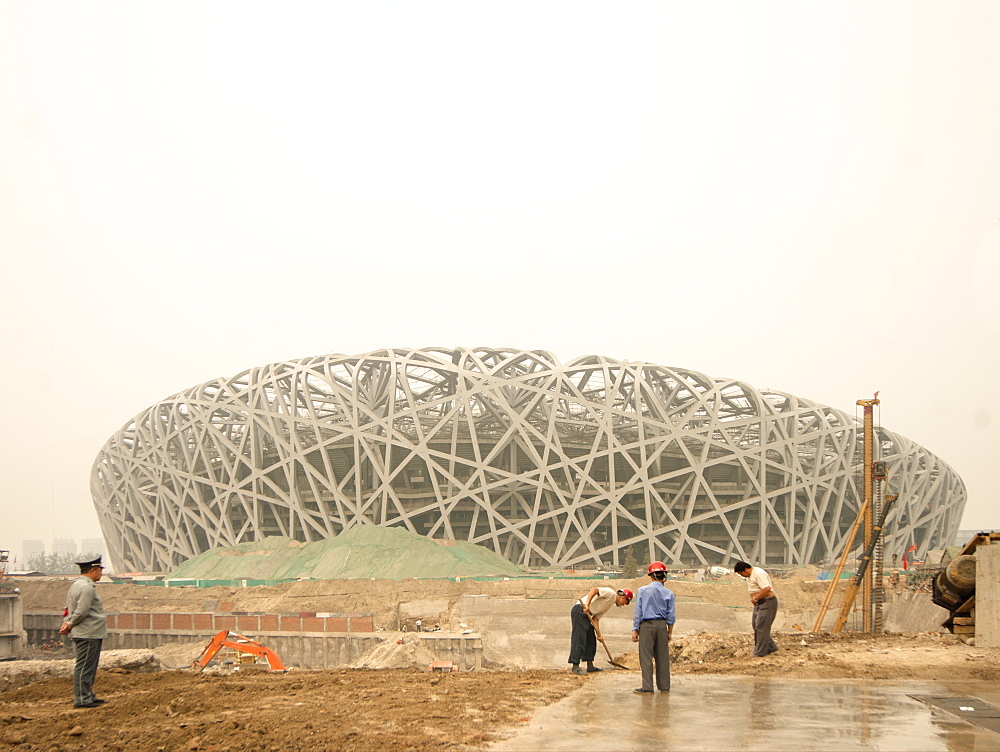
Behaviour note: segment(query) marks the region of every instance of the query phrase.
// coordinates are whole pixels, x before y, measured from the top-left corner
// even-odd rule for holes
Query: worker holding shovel
[[[597,641],[605,642],[599,627],[600,618],[613,606],[620,607],[630,604],[633,596],[632,591],[625,589],[620,590],[604,587],[594,587],[574,604],[571,610],[572,631],[571,636],[571,649],[568,662],[572,665],[571,671],[576,674],[596,673],[602,670],[594,665]],[[586,671],[580,667],[581,660],[587,663]]]

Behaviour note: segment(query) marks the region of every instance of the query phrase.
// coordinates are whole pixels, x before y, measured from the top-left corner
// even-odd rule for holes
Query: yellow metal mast
[[[857,405],[862,406],[864,411],[864,454],[863,475],[864,503],[863,536],[864,551],[867,550],[872,540],[874,524],[874,462],[873,432],[873,408],[879,404],[877,391],[871,400],[857,400]],[[872,632],[873,572],[873,568],[868,568],[861,582],[862,590],[863,623],[862,632]]]
[[[821,630],[822,624],[837,587],[843,570],[852,550],[858,529],[868,509],[866,502],[860,510],[845,541],[843,552],[834,573],[819,611],[812,631],[818,634]]]
[[[888,500],[881,512],[877,523],[873,528],[872,540],[866,548],[859,564],[858,572],[852,579],[844,598],[841,609],[833,628],[833,633],[840,633],[844,626],[852,608],[854,600],[862,582],[868,577],[872,569],[870,565],[879,538],[885,523],[892,501]],[[892,495],[893,500],[896,495]]]

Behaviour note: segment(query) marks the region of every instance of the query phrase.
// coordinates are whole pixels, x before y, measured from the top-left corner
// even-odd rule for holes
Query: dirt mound
[[[169,575],[170,579],[219,580],[364,579],[479,577],[524,574],[522,568],[484,547],[461,541],[431,539],[403,529],[366,525],[352,528],[332,538],[306,544],[286,537],[269,537],[261,541],[210,550],[183,563]]]
[[[208,640],[195,643],[171,643],[158,646],[151,651],[162,669],[177,669],[188,668],[204,651],[208,644]]]
[[[386,669],[417,668],[426,670],[431,663],[436,660],[434,656],[423,644],[419,637],[415,635],[405,635],[397,639],[389,639],[380,643],[366,653],[353,664],[352,668]]]
[[[45,660],[30,660],[0,661],[0,692],[16,689],[41,680],[58,677],[72,677],[75,659]],[[161,670],[161,663],[151,650],[112,650],[101,653],[100,668],[111,671],[153,672]]]
[[[791,678],[814,678],[1000,680],[1000,648],[978,648],[967,645],[954,635],[935,632],[912,634],[887,633],[879,635],[849,632],[839,634],[794,632],[774,633],[780,651],[765,658],[752,657],[752,635],[748,633],[698,633],[671,642],[671,669],[677,673],[739,674]],[[615,659],[631,668],[638,668],[638,653],[628,653]]]

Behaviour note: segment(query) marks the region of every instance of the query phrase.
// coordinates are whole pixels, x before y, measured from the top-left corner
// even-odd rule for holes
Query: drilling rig
[[[875,460],[874,445],[874,407],[880,404],[877,391],[872,399],[858,400],[857,405],[864,408],[863,441],[864,458],[862,466],[863,484],[863,500],[856,519],[846,539],[841,557],[817,617],[813,631],[819,632],[843,570],[852,550],[859,527],[863,532],[863,554],[856,573],[848,587],[832,632],[840,633],[850,613],[859,589],[862,594],[862,632],[883,631],[882,606],[884,599],[881,535],[891,506],[897,498],[896,494],[883,495],[888,479],[886,463]]]

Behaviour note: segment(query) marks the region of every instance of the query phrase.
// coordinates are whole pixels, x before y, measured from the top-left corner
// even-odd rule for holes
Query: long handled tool
[[[619,668],[627,670],[632,670],[628,667],[614,661],[611,654],[609,649],[604,641],[600,640],[601,643],[605,650],[607,654],[609,663],[613,666]],[[590,621],[596,632],[596,626],[592,617],[588,614]]]

